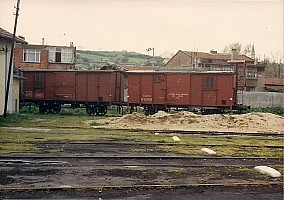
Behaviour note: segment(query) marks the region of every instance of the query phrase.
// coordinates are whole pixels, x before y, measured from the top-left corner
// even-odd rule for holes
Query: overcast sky
[[[133,51],[146,54],[146,48],[154,47],[156,55],[174,54],[179,50],[196,50],[204,52],[208,52],[213,49],[221,52],[228,43],[240,42],[244,46],[254,42],[257,56],[263,57],[263,55],[269,56],[273,54],[283,58],[283,1],[225,1],[209,0],[205,1],[181,0],[21,0],[20,7],[17,34],[25,37],[30,44],[40,44],[43,37],[48,45],[59,45],[68,46],[71,40],[78,49],[89,50],[105,50],[109,51],[120,50]],[[0,26],[8,31],[13,32],[15,6],[18,0],[0,0]]]

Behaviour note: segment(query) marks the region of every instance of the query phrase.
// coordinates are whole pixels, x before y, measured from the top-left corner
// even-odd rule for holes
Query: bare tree
[[[226,45],[223,51],[223,53],[227,54],[231,54],[232,49],[233,49],[237,50],[235,52],[236,54],[240,54],[242,48],[242,44],[238,42],[234,42],[236,43],[233,43]]]
[[[243,54],[250,57],[252,52],[252,44],[248,44],[243,48],[242,53]]]
[[[283,73],[284,69],[282,62],[283,62],[281,58],[281,53],[277,52],[279,53],[271,53],[271,57],[268,60],[266,70],[266,76],[269,77],[283,77]]]

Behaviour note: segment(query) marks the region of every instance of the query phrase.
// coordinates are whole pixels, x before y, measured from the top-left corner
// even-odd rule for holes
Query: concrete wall
[[[249,105],[253,108],[257,108],[274,107],[280,107],[284,108],[284,93],[268,92],[244,92],[243,95],[243,104],[245,105]]]

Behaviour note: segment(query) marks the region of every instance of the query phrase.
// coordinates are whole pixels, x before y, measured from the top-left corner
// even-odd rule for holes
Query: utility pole
[[[281,77],[281,60],[280,58],[279,64],[279,68],[278,71],[279,69],[278,76],[280,79]]]
[[[153,66],[154,64],[154,47],[152,48],[147,48],[146,50],[148,53],[148,57],[149,55],[149,51],[152,51],[153,55]]]
[[[8,76],[6,88],[5,99],[4,112],[3,117],[6,118],[7,113],[8,101],[10,85],[12,70],[13,66],[12,66],[14,54],[14,49],[16,38],[16,31],[19,12],[20,0],[17,0],[17,7],[15,7],[16,9],[15,19],[13,35],[12,42],[10,57],[10,60],[8,72]]]

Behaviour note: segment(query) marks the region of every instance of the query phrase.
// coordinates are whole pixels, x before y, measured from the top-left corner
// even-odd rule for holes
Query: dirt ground
[[[104,124],[101,126],[94,126],[97,127],[101,127],[125,129],[133,129],[156,130],[174,130],[197,131],[214,131],[223,132],[229,131],[245,133],[246,132],[269,133],[284,133],[284,117],[268,113],[261,113],[257,112],[239,115],[217,114],[213,115],[200,115],[189,112],[180,112],[172,114],[167,113],[160,110],[159,112],[151,116],[145,116],[144,114],[136,113],[126,115],[122,117],[115,118],[111,118],[96,120],[96,123]],[[95,121],[86,122],[90,124]]]
[[[133,152],[137,147],[134,142],[120,144],[111,142],[102,144],[94,143],[57,143],[44,142],[37,144],[42,150],[42,154],[14,154],[9,154],[14,158],[0,158],[0,199],[123,199],[201,199],[219,200],[224,199],[238,199],[242,200],[259,199],[282,199],[282,177],[274,178],[255,173],[252,166],[261,165],[280,165],[282,160],[274,159],[216,159],[208,157],[202,158],[171,159],[167,156],[180,156],[180,154],[169,154],[153,147],[155,151],[151,151],[151,156],[159,156],[155,159],[141,157],[150,155],[146,152],[142,153]],[[132,158],[118,158],[118,155],[127,156],[137,156]],[[86,158],[90,156],[102,156],[99,158]],[[33,158],[33,156],[44,156],[40,158]],[[161,159],[160,155],[168,158]],[[73,155],[76,157],[64,157]],[[257,183],[259,185],[248,185]],[[113,158],[106,157],[111,155]]]

